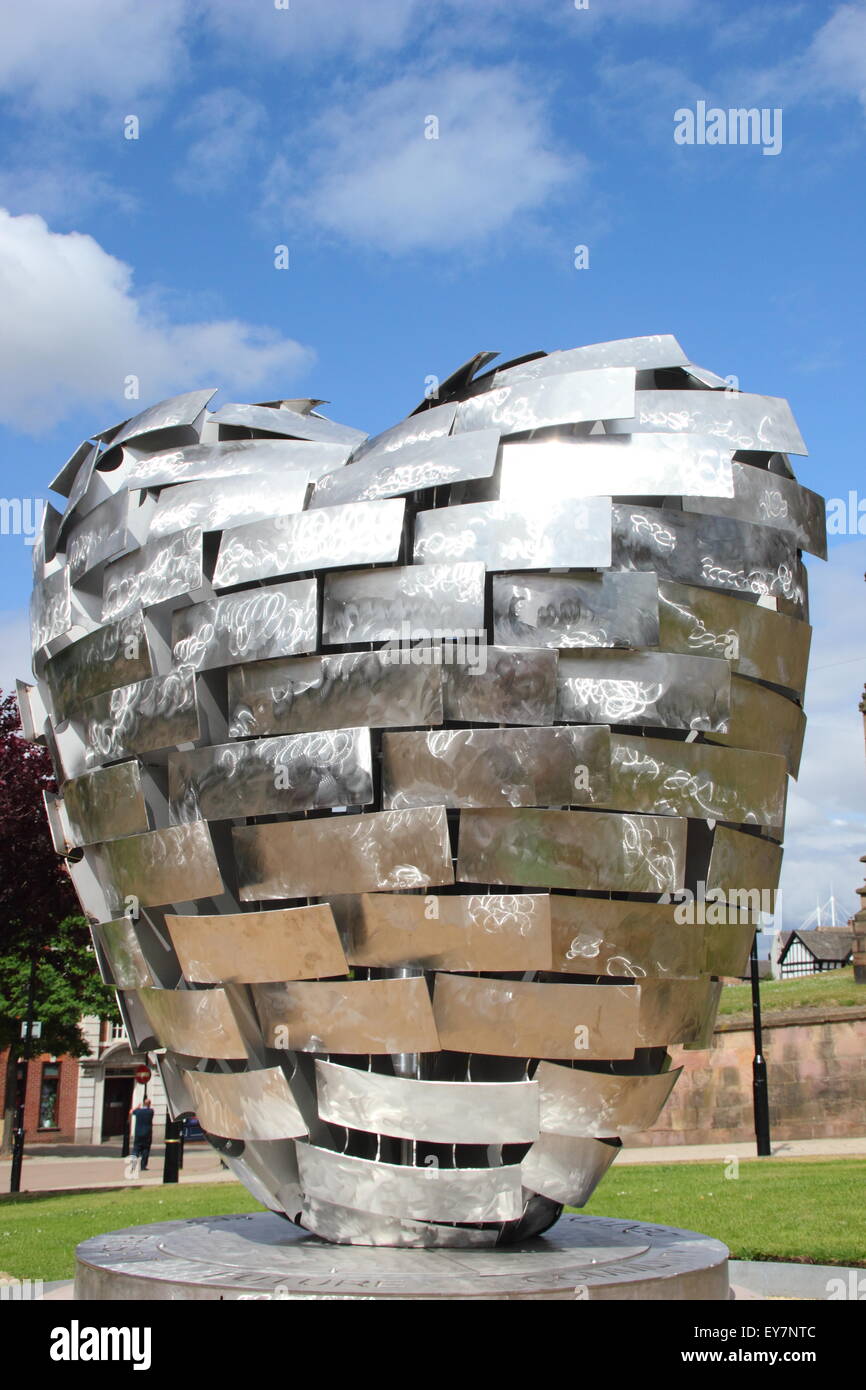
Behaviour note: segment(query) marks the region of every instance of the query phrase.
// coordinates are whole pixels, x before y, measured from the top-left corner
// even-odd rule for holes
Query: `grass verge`
[[[815,975],[791,979],[762,981],[760,986],[762,1011],[768,1011],[814,1007],[850,1007],[866,1004],[866,988],[854,982],[852,966]],[[719,1017],[751,1011],[751,986],[747,984],[725,985],[722,991],[719,1012]]]

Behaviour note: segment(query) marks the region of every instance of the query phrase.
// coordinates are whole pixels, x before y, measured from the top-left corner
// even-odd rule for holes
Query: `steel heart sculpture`
[[[211,391],[178,396],[82,444],[51,485],[69,500],[62,515],[49,506],[34,554],[33,647],[37,685],[19,688],[25,731],[50,745],[61,789],[47,810],[135,1048],[163,1050],[159,1065],[174,1114],[194,1112],[231,1167],[261,1202],[330,1241],[421,1246],[495,1245],[545,1230],[566,1204],[583,1205],[626,1135],[652,1126],[676,1079],[667,1046],[708,1047],[722,976],[743,973],[757,916],[778,884],[787,777],[797,773],[810,628],[801,548],[825,555],[823,503],[795,482],[788,455],[806,452],[786,402],[732,391],[727,381],[689,363],[673,337],[657,336],[535,355],[492,369],[490,352],[474,357],[399,425],[372,439],[323,418],[310,400],[208,408]]]

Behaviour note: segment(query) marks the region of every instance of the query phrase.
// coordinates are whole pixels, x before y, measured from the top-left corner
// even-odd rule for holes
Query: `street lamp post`
[[[22,1083],[19,1092],[15,1126],[13,1133],[13,1143],[10,1176],[10,1192],[16,1193],[20,1192],[25,1132],[25,1112],[29,1066],[32,1050],[36,977],[36,956],[34,952],[31,959],[26,1019],[25,1027],[24,1066]]]
[[[757,946],[757,935],[752,942],[750,963],[754,1046],[753,1073],[753,1100],[755,1132],[758,1156],[771,1156],[771,1150],[766,1060],[763,1053],[761,1010]]]

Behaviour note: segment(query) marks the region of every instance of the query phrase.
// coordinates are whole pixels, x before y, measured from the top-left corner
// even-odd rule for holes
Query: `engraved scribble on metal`
[[[182,667],[168,674],[128,685],[120,685],[79,705],[72,716],[72,722],[84,744],[84,761],[88,767],[119,759],[195,742],[201,736],[194,670],[190,667]]]
[[[666,650],[726,658],[733,672],[784,687],[799,695],[804,691],[811,639],[811,627],[795,618],[709,589],[665,582],[659,584],[660,646]]]
[[[467,1222],[505,1221],[517,1219],[522,1213],[521,1170],[516,1166],[470,1168],[423,1168],[390,1164],[347,1155],[299,1142],[297,1149],[301,1183],[312,1198],[328,1198],[353,1209],[386,1216],[404,1216],[416,1220]]]
[[[583,568],[604,567],[611,564],[611,499],[598,497],[563,500],[540,499],[537,494],[523,506],[497,502],[480,502],[421,512],[416,516],[414,558],[416,563],[481,561],[489,569],[577,567]]]
[[[510,506],[530,504],[542,493],[562,498],[577,498],[601,495],[644,496],[682,496],[708,499],[707,511],[716,510],[708,503],[735,496],[730,450],[720,448],[718,441],[695,436],[658,434],[641,436],[611,436],[564,440],[514,442],[503,444],[499,499]],[[720,506],[719,514],[729,514]]]
[[[734,675],[731,684],[731,713],[726,725],[709,733],[708,737],[714,742],[733,747],[777,754],[785,757],[790,775],[796,779],[799,771],[805,733],[806,717],[800,704],[747,678]]]
[[[652,1128],[682,1070],[677,1068],[651,1075],[616,1075],[606,1072],[564,1067],[551,1062],[540,1061],[533,1077],[539,1088],[541,1129],[544,1133],[577,1137],[614,1138],[624,1134],[637,1133]]]
[[[361,462],[353,461],[351,466],[325,476],[317,482],[309,504],[310,508],[403,495],[437,486],[490,477],[496,464],[499,441],[498,430],[485,430],[458,437],[443,437],[406,446],[383,457],[379,452],[371,452]]]
[[[91,435],[56,473],[65,508],[46,507],[32,551],[35,686],[19,685],[23,735],[46,745],[58,782],[44,797],[50,833],[91,928],[96,966],[117,997],[131,1047],[156,1054],[174,1117],[197,1114],[229,1170],[258,1201],[323,1241],[509,1258],[505,1248],[547,1230],[566,1203],[583,1204],[628,1136],[651,1128],[678,1074],[666,1049],[709,1047],[722,980],[745,971],[754,931],[776,906],[788,775],[799,769],[810,632],[804,550],[826,554],[823,502],[796,481],[789,456],[805,449],[786,402],[737,392],[728,378],[694,365],[669,334],[499,359],[486,348],[449,373],[411,415],[372,437],[317,415],[321,397],[211,407],[211,391],[193,391]]]
[[[302,511],[308,487],[307,474],[300,472],[285,472],[281,470],[232,478],[208,479],[175,485],[162,491],[150,524],[150,536],[161,537],[199,525],[205,533]]]
[[[174,663],[179,666],[189,665],[200,671],[251,661],[313,650],[316,644],[317,618],[317,586],[315,578],[275,584],[220,597],[177,610],[172,617],[172,644]]]
[[[588,805],[606,802],[609,797],[610,738],[607,728],[572,729],[531,727],[524,729],[490,730],[440,730],[427,733],[386,733],[383,737],[383,803],[390,809],[435,805],[462,807]]]
[[[373,801],[372,759],[369,730],[358,728],[284,736],[218,745],[169,756],[169,807],[173,823],[201,820],[224,820],[247,816],[287,814],[346,805],[364,806]]]
[[[213,582],[216,587],[225,587],[309,570],[396,560],[399,552],[405,504],[402,499],[386,499],[292,514],[233,528],[223,534]]]
[[[533,1080],[502,1083],[426,1081],[378,1074],[319,1060],[315,1062],[319,1116],[326,1121],[359,1130],[433,1142],[478,1144],[531,1142],[539,1135],[539,1088]]]
[[[223,884],[209,831],[204,821],[109,841],[92,851],[95,871],[104,888],[113,912],[119,915],[128,907],[127,899],[132,898],[144,907],[186,902],[218,895],[223,892]]]
[[[238,738],[256,735],[346,728],[364,721],[374,728],[440,724],[443,718],[442,667],[431,664],[394,663],[375,651],[250,663],[232,668],[228,673],[229,737]]]
[[[677,923],[675,904],[608,900],[553,893],[550,903],[554,972],[632,978],[696,978],[702,970],[702,933],[692,925]]]
[[[306,907],[286,908],[267,911],[187,916],[166,914],[166,925],[186,979],[201,984],[244,984],[325,978],[347,974],[348,968],[330,907],[325,903]]]
[[[221,989],[197,990],[170,990],[145,988],[137,991],[137,997],[162,1044],[176,1052],[190,1056],[220,1059],[246,1059],[247,1053],[226,992]]]
[[[677,431],[713,436],[735,450],[792,453],[804,456],[808,452],[786,400],[737,392],[658,390],[641,390],[636,393],[634,416],[606,421],[607,433],[630,434]]]
[[[731,681],[728,663],[716,658],[689,657],[654,651],[632,651],[598,650],[561,653],[558,667],[556,719],[568,722],[652,726],[674,729],[724,730],[731,715]]]
[[[464,400],[458,406],[453,428],[454,435],[469,431],[494,428],[506,436],[546,427],[582,421],[608,420],[633,415],[635,406],[635,374],[633,369],[616,367],[589,371],[573,371],[543,376],[536,379],[521,379]]]
[[[346,955],[350,965],[377,968],[414,964],[429,970],[548,970],[553,968],[550,909],[548,895],[526,894],[475,895],[471,894],[398,894],[376,893],[334,903],[347,939]]]
[[[724,516],[777,528],[792,534],[800,548],[826,559],[827,551],[825,502],[823,498],[792,480],[747,464],[733,462],[733,496],[731,500],[711,495],[701,497],[690,494],[683,504],[684,510]]]
[[[663,578],[677,582],[695,579],[705,586],[752,595],[767,595],[787,599],[797,608],[799,617],[805,614],[806,597],[795,541],[787,533],[734,519],[617,503],[613,508],[613,566],[627,570],[653,571]]]
[[[454,882],[444,807],[433,807],[336,818],[272,823],[233,829],[232,835],[237,863],[241,902],[420,887]]]
[[[544,648],[653,647],[659,644],[658,588],[655,574],[612,572],[593,574],[556,575],[504,574],[492,576],[494,634],[497,644]]]
[[[463,637],[484,632],[484,589],[485,569],[482,563],[469,561],[455,564],[428,564],[340,574],[327,574],[324,581],[323,642],[329,644],[398,640],[402,645],[429,638],[434,631]],[[404,649],[396,652],[394,660],[410,665],[411,658]]]
[[[773,826],[783,823],[787,785],[787,769],[783,758],[776,755],[614,734],[611,738],[611,805],[623,810],[642,812],[653,810],[673,815]]]
[[[444,717],[450,720],[479,724],[508,724],[537,725],[552,724],[555,716],[557,653],[551,650],[488,646],[467,649],[472,660],[442,665]],[[442,720],[418,721],[433,723]]]
[[[252,988],[265,1040],[269,1046],[300,1052],[347,1054],[354,1047],[369,1055],[438,1052],[440,1045],[426,983],[421,976],[411,978],[260,984]]]
[[[148,815],[141,784],[139,765],[135,760],[85,773],[64,783],[63,798],[74,845],[81,846],[138,834],[149,829]]]
[[[203,582],[202,529],[194,526],[185,531],[148,542],[141,550],[108,565],[104,573],[102,617],[103,622],[114,621],[135,611],[200,589]]]
[[[637,1044],[641,986],[635,985],[604,985],[511,981],[438,973],[435,982],[433,1009],[442,1048],[452,1051],[518,1057],[538,1056],[565,1060],[632,1059]]]
[[[159,453],[141,453],[133,448],[126,450],[132,457],[127,478],[128,487],[154,488],[200,480],[231,480],[244,476],[265,474],[277,478],[286,471],[302,473],[314,480],[344,465],[350,453],[348,446],[291,440],[253,439],[186,446]]]
[[[603,812],[517,809],[469,810],[461,814],[457,875],[460,881],[510,884],[567,889],[665,893],[682,887],[685,864],[686,820],[648,815],[616,815]]]
[[[233,1074],[208,1073],[192,1070],[186,1072],[184,1078],[191,1094],[198,1120],[206,1133],[244,1141],[266,1141],[305,1136],[308,1130],[281,1069],[274,1067]]]

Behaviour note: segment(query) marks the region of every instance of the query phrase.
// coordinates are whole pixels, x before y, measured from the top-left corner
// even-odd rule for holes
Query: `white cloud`
[[[817,92],[857,97],[866,106],[866,3],[843,4],[817,32],[802,62],[802,79],[804,86]]]
[[[810,563],[811,612],[814,634],[805,706],[808,719],[804,756],[799,782],[791,785],[782,880],[785,927],[794,929],[815,907],[817,895],[825,902],[832,888],[844,904],[857,907],[856,889],[864,878],[859,856],[866,853],[866,762],[862,716],[857,707],[866,676],[866,540],[853,540],[832,547],[829,564]]]
[[[178,122],[178,128],[193,137],[183,162],[176,174],[176,181],[189,191],[210,192],[221,189],[247,166],[260,144],[259,138],[266,121],[266,111],[262,104],[234,88],[218,88],[208,92],[195,101]]]
[[[543,101],[511,67],[480,69],[457,66],[433,75],[408,74],[364,97],[332,108],[315,123],[310,135],[312,149],[303,192],[289,159],[278,158],[270,173],[266,205],[300,215],[329,234],[400,254],[421,249],[445,250],[484,242],[522,214],[535,212],[588,167],[583,155],[562,156],[553,147]],[[438,138],[425,138],[425,124],[432,116],[438,123]]]
[[[129,403],[123,399],[124,381],[130,375],[138,376],[142,403],[176,391],[211,384],[242,392],[263,389],[277,397],[314,359],[310,349],[276,332],[234,319],[172,323],[148,296],[134,293],[132,268],[106,252],[90,235],[54,233],[39,216],[14,217],[0,208],[0,422],[37,434],[75,408],[111,406],[111,414],[129,413]]]
[[[241,3],[237,0],[209,0],[204,13],[205,22],[236,52],[238,47],[254,49],[258,62],[295,57],[329,58],[336,50],[347,48],[361,59],[379,51],[397,48],[430,10],[426,0],[374,0],[370,3],[356,3],[352,0],[290,0],[288,7],[278,9],[272,0]]]

